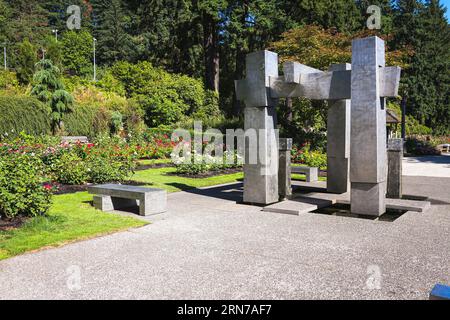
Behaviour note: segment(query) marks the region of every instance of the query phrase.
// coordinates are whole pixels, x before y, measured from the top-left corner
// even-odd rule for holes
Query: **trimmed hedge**
[[[67,135],[74,136],[82,136],[95,137],[97,134],[110,132],[109,131],[110,111],[106,109],[88,105],[79,105],[81,104],[73,106],[72,111],[63,116],[64,129]]]
[[[26,132],[28,134],[34,135],[47,134],[51,132],[50,109],[34,97],[24,96],[0,96],[0,134],[10,133],[18,133],[22,131]]]

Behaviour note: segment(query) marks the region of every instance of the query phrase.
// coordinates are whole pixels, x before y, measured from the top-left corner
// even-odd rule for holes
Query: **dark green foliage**
[[[435,132],[444,134],[449,132],[450,124],[450,32],[443,8],[439,1],[434,0],[423,3],[413,0],[400,0],[395,18],[395,24],[399,28],[394,40],[396,46],[411,46],[414,52],[409,62],[410,67],[405,70],[402,76],[402,93],[407,99],[407,113],[418,119],[420,123],[432,128]]]
[[[8,135],[14,135],[22,131],[34,135],[47,134],[51,131],[50,112],[49,108],[34,97],[22,96],[0,96],[0,134],[8,133]]]
[[[18,80],[23,84],[29,84],[32,80],[35,68],[35,65],[37,61],[37,54],[35,46],[28,41],[29,40],[25,40],[17,45],[17,56],[15,60],[15,66],[17,74]]]
[[[118,134],[123,128],[123,118],[122,114],[118,111],[113,111],[111,115],[111,133],[116,134]]]
[[[111,64],[120,60],[123,60],[133,55],[133,45],[131,35],[127,33],[126,29],[131,23],[131,17],[125,14],[122,1],[120,0],[98,0],[93,2],[94,4],[94,12],[97,18],[97,28],[95,28],[95,35],[98,40],[99,61],[107,64]]]
[[[413,155],[421,156],[426,155],[440,155],[440,151],[429,141],[423,138],[412,136],[413,137],[409,137],[406,139],[405,148],[407,153]]]
[[[63,83],[59,77],[59,69],[55,66],[54,66],[50,60],[45,59],[36,64],[38,70],[34,76],[33,81],[33,87],[31,94],[36,96],[41,101],[50,106],[52,112],[51,115],[52,127],[55,133],[57,129],[61,129],[61,123],[63,114],[68,113],[71,109],[73,102],[73,97],[66,91]]]
[[[204,88],[220,92],[219,104],[227,116],[242,114],[242,103],[236,101],[234,90],[234,80],[244,77],[246,53],[267,48],[286,31],[307,25],[313,25],[346,34],[367,34],[366,21],[369,16],[366,12],[368,5],[379,5],[382,10],[382,29],[369,34],[388,35],[388,46],[393,49],[410,48],[413,52],[402,75],[401,95],[407,97],[407,113],[438,133],[447,133],[450,121],[449,94],[449,32],[441,1],[435,0],[199,0],[192,1],[178,0],[42,0],[0,0],[0,43],[7,40],[9,64],[16,71],[20,83],[28,84],[31,80],[36,59],[41,58],[41,48],[48,50],[46,54],[64,73],[92,80],[93,36],[97,37],[98,59],[99,67],[113,65],[118,61],[126,61],[132,64],[148,60],[155,68],[162,68],[166,71],[189,76],[202,80]],[[161,92],[160,87],[142,90],[132,96],[146,109],[147,123],[151,125],[167,124],[179,120],[184,116],[203,116],[203,112],[192,110],[204,106],[178,90],[173,83]],[[65,23],[67,18],[66,9],[72,4],[81,6],[82,13],[82,31],[67,31]],[[123,89],[112,81],[108,74],[99,86],[123,95]],[[59,44],[55,43],[51,29],[59,29]],[[130,85],[124,82],[129,95]],[[192,106],[185,101],[195,101]]]
[[[137,64],[132,64],[124,62],[119,62],[112,67],[112,72],[115,78],[119,80],[124,86],[127,96],[135,101],[145,112],[145,121],[148,126],[153,127],[160,125],[169,125],[179,121],[185,117],[200,112],[204,117],[213,116],[219,113],[216,103],[217,101],[209,94],[205,90],[202,83],[198,80],[182,75],[173,75],[159,68],[155,68],[149,62],[141,62]]]
[[[95,137],[96,134],[104,132],[109,129],[104,128],[98,132],[96,127],[94,125],[96,114],[97,116],[98,109],[90,106],[84,105],[76,105],[72,108],[72,112],[64,114],[62,120],[63,120],[65,132],[69,135],[74,136],[80,136]]]
[[[65,32],[61,40],[62,54],[62,61],[65,72],[71,75],[84,76],[89,76],[93,74],[93,37],[89,32],[85,30],[79,31],[69,31]]]

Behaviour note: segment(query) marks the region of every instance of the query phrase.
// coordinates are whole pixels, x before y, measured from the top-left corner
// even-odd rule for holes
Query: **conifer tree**
[[[63,114],[69,112],[73,103],[73,98],[66,90],[60,78],[60,71],[50,60],[44,59],[36,64],[37,71],[33,78],[33,86],[31,94],[36,96],[41,101],[47,104],[51,109],[51,117],[53,133],[55,134],[62,126],[62,118]]]

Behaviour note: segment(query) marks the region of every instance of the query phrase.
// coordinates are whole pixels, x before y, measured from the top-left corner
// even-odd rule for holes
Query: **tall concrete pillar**
[[[291,158],[292,142],[292,138],[279,138],[279,165],[278,180],[279,186],[278,188],[280,200],[285,200],[288,196],[292,195],[291,178]]]
[[[236,87],[237,99],[245,101],[244,120],[244,128],[246,132],[246,159],[244,165],[244,202],[248,203],[263,204],[277,203],[279,199],[278,188],[278,143],[276,109],[277,99],[271,99],[269,92],[270,84],[269,77],[278,77],[278,58],[276,53],[265,50],[248,54],[246,57],[246,79],[235,82]],[[252,161],[255,152],[257,155],[256,161]]]
[[[395,198],[399,199],[402,198],[402,170],[403,148],[403,139],[389,139],[387,152],[388,156],[388,165],[387,188],[387,198]]]
[[[350,120],[351,104],[349,99],[341,100],[329,100],[329,106],[327,120],[327,191],[333,193],[344,193],[350,190],[349,170],[350,144]],[[351,70],[351,64],[335,64],[330,66],[329,71],[338,71]]]
[[[377,216],[383,214],[386,210],[385,202],[387,169],[386,152],[386,123],[385,98],[380,97],[380,67],[385,67],[385,50],[384,41],[377,37],[369,37],[369,38],[353,40],[352,45],[351,99],[351,130],[350,165],[351,195],[351,212],[357,214]]]

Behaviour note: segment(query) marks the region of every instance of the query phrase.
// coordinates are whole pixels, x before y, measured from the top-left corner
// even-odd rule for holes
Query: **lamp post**
[[[6,47],[6,43],[3,44],[4,61],[4,69],[7,70],[7,62]]]
[[[46,50],[43,48],[41,49],[42,53],[42,60],[45,60],[45,56]]]
[[[94,71],[93,77],[93,81],[96,82],[96,43],[97,39],[95,38],[93,38],[93,64],[94,62],[93,68],[94,66],[93,73]]]
[[[52,31],[55,35],[56,43],[58,40],[58,29],[53,29]]]

